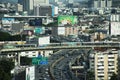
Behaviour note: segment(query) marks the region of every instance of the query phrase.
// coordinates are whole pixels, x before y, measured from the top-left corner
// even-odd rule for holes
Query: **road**
[[[65,52],[60,55],[62,56],[59,56],[59,60],[58,58],[53,64],[55,65],[52,65],[52,68],[51,73],[53,74],[54,80],[73,80],[74,77],[73,76],[71,72],[70,73],[69,64],[70,61],[75,59],[78,55],[79,54],[74,54],[73,52],[75,51],[73,49],[72,51],[70,50],[68,51],[65,53]],[[74,55],[70,55],[73,53]],[[77,80],[77,78],[75,79]]]

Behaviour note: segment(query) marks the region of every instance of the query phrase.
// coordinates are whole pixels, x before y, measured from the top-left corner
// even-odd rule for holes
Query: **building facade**
[[[93,7],[96,8],[104,8],[109,7],[107,8],[112,7],[112,0],[94,0],[93,3]]]
[[[52,16],[52,7],[49,5],[37,5],[39,6],[34,6],[34,15],[41,16]]]
[[[65,36],[74,35],[78,35],[78,28],[76,27],[53,27],[52,30],[52,35],[56,36],[59,35]]]
[[[115,49],[108,49],[110,50],[102,51],[95,51],[94,54],[91,54],[90,59],[90,70],[93,70],[95,74],[95,80],[110,80],[110,79],[113,74],[113,73],[117,74],[118,68],[118,51]]]
[[[18,0],[18,4],[19,2],[22,6],[23,4],[23,10],[28,12],[29,15],[33,15],[33,10],[34,6],[42,5],[46,5],[47,4],[48,5],[49,4],[49,0],[21,0],[23,1],[19,0]]]
[[[114,35],[117,36],[115,35],[120,35],[120,22],[111,22],[110,25],[110,35]]]

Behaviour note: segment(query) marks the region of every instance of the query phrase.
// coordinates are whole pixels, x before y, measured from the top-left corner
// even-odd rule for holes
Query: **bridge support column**
[[[20,66],[20,53],[18,51],[17,55],[18,53],[18,66]]]

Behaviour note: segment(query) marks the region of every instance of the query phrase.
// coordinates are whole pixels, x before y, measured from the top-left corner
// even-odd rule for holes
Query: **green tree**
[[[93,71],[87,71],[87,80],[95,80],[95,75]]]
[[[0,41],[20,41],[21,39],[21,34],[17,35],[13,35],[13,36],[6,32],[4,32],[0,31]],[[28,35],[22,35],[22,40],[26,40],[26,36]]]
[[[20,65],[31,65],[32,63],[32,59],[27,57],[21,57],[20,60]]]
[[[113,73],[113,74],[110,79],[111,80],[119,80],[117,78],[117,74]]]
[[[0,31],[0,41],[6,41],[10,38],[10,34],[9,33]]]
[[[11,80],[11,76],[10,72],[14,67],[14,62],[13,62],[9,59],[2,58],[0,61],[0,80]]]
[[[14,62],[13,62],[9,59],[1,59],[0,61],[0,65],[2,69],[3,69],[5,73],[10,73],[10,72],[14,67]]]
[[[9,75],[6,73],[4,71],[1,66],[0,68],[0,80],[11,80]]]

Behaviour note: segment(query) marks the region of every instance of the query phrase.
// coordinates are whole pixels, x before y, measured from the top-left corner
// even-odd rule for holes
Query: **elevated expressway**
[[[68,42],[64,43],[53,43],[55,44],[52,43],[44,46],[36,47],[23,47],[17,48],[5,49],[1,49],[0,51],[1,53],[16,52],[29,51],[33,51],[48,50],[54,50],[69,49],[87,49],[102,48],[115,48],[119,49],[120,47],[120,43],[119,42],[115,43],[99,43],[85,42],[82,43],[78,42]]]

